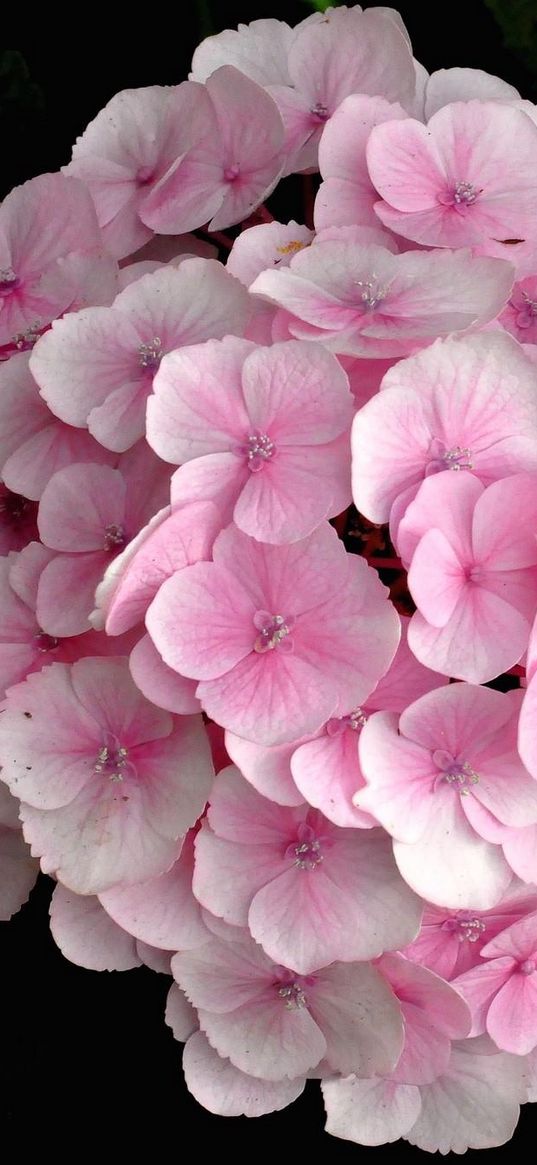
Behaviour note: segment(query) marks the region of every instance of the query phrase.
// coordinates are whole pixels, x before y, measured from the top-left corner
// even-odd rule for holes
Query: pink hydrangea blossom
[[[377,357],[404,355],[442,335],[465,330],[476,324],[482,325],[495,317],[505,304],[512,286],[513,270],[512,265],[496,259],[476,258],[467,251],[411,251],[395,255],[394,245],[386,234],[378,234],[373,228],[339,227],[339,238],[324,238],[324,231],[314,245],[297,253],[286,269],[269,269],[257,277],[250,290],[291,313],[288,325],[290,333],[298,338],[321,341],[337,352],[350,355]]]
[[[186,83],[172,87],[155,86],[124,90],[116,94],[98,114],[74,144],[72,160],[64,171],[82,180],[88,188],[95,204],[98,219],[107,248],[120,258],[136,251],[153,236],[153,231],[141,220],[140,213],[153,189],[198,137],[204,126],[202,111],[198,111],[197,89]]]
[[[220,265],[210,260],[192,258],[182,262],[179,268],[163,267],[137,280],[121,291],[110,307],[95,307],[63,317],[36,345],[31,358],[31,367],[40,387],[41,394],[54,414],[71,426],[88,427],[94,438],[107,448],[123,452],[145,435],[146,402],[162,357],[172,350],[232,332],[242,332],[251,311],[245,290]]]
[[[327,1132],[365,1145],[376,1145],[402,1137],[420,1149],[430,1152],[463,1154],[469,1148],[491,1148],[505,1143],[512,1136],[519,1117],[520,1104],[525,1098],[521,1060],[505,1053],[497,1053],[481,1040],[474,1039],[454,1042],[446,1071],[432,1083],[419,1086],[394,1083],[390,1078],[331,1080],[323,1082],[322,1087],[327,1113]]]
[[[215,1050],[246,1074],[273,1081],[302,1077],[322,1061],[334,1071],[368,1073],[389,1071],[397,1061],[403,1044],[403,1026],[400,1008],[394,995],[377,970],[368,963],[333,964],[311,975],[301,977],[293,970],[273,963],[247,933],[238,929],[235,940],[215,938],[194,951],[178,953],[171,962],[175,979],[198,1011],[200,1027]]]
[[[265,543],[294,542],[309,535],[322,520],[343,511],[350,501],[349,429],[353,414],[353,401],[346,376],[333,355],[317,345],[293,341],[257,349],[247,341],[229,337],[172,353],[164,361],[154,381],[154,395],[148,400],[147,437],[157,455],[182,467],[175,478],[177,491],[196,492],[188,473],[191,464],[198,487],[201,475],[204,485],[198,492],[218,504],[223,525],[232,520],[245,533]]]
[[[146,702],[129,677],[127,659],[84,658],[71,666],[55,664],[11,689],[0,722],[0,752],[3,779],[22,801],[21,810],[25,835],[45,872],[52,872],[74,893],[96,894],[120,883],[129,884],[164,873],[178,856],[183,836],[202,810],[211,785],[212,767],[209,747],[199,717],[176,718]]]
[[[378,831],[368,834],[337,828],[315,810],[278,806],[259,795],[232,766],[219,774],[213,790],[207,820],[197,836],[193,889],[198,899],[209,911],[235,926],[248,926],[252,935],[270,957],[306,975],[334,961],[368,960],[404,944],[415,936],[421,916],[421,905],[398,876],[387,837]]]
[[[16,188],[4,199],[0,209],[0,345],[23,345],[30,332],[29,343],[49,323],[67,310],[74,310],[88,303],[107,303],[114,297],[117,266],[106,253],[91,198],[83,183],[59,174],[43,174]]]
[[[213,72],[204,86],[194,82],[184,83],[189,91],[188,100],[196,120],[196,137],[191,148],[180,152],[175,162],[148,194],[138,209],[145,225],[160,233],[183,233],[209,223],[209,230],[220,230],[243,220],[271,193],[282,173],[284,164],[284,127],[276,102],[262,87],[231,66],[226,65]]]
[[[261,272],[272,267],[287,267],[295,254],[309,246],[314,237],[314,231],[292,220],[287,224],[275,222],[259,224],[242,231],[235,239],[226,264],[226,270],[240,280],[246,287],[250,286]]]
[[[82,635],[62,638],[45,633],[37,621],[36,608],[39,583],[42,572],[55,555],[39,543],[32,542],[20,552],[0,559],[0,695],[12,685],[21,681],[29,674],[55,662],[70,663],[85,655],[117,654],[132,647],[132,634],[113,640],[105,635],[90,631]]]
[[[477,246],[486,254],[517,261],[519,248],[525,257],[536,253],[537,239],[535,220],[537,212],[537,128],[525,113],[513,106],[499,102],[472,100],[445,105],[431,117],[426,127],[414,120],[384,122],[372,130],[367,146],[367,159],[370,176],[383,201],[376,203],[376,213],[383,224],[396,232],[421,244],[446,247]]]
[[[352,801],[354,794],[364,783],[359,764],[358,743],[361,730],[370,714],[380,709],[402,712],[409,703],[431,689],[447,682],[445,678],[421,666],[409,650],[407,640],[408,619],[402,618],[401,639],[394,659],[386,674],[358,708],[349,708],[347,713],[332,718],[313,737],[268,749],[226,732],[226,745],[230,755],[248,781],[263,795],[282,805],[295,805],[304,800],[335,824],[344,827],[368,828],[375,823],[371,815],[357,808]]]
[[[322,179],[315,201],[314,216],[315,227],[318,231],[338,225],[357,225],[377,226],[379,221],[373,208],[379,197],[370,177],[366,160],[366,146],[372,127],[385,121],[408,118],[405,111],[399,104],[393,104],[378,96],[372,97],[361,93],[347,97],[339,106],[325,127],[319,146],[319,167]]]
[[[455,984],[470,1006],[472,1013],[472,1036],[486,1031],[500,1049],[523,1057],[537,1047],[537,910],[516,922],[498,934],[481,949],[481,962],[457,978]]]
[[[164,467],[143,442],[123,456],[117,469],[91,463],[73,464],[59,471],[51,478],[42,495],[38,517],[39,533],[45,545],[57,553],[42,573],[38,588],[37,615],[43,630],[53,635],[75,635],[89,629],[95,591],[110,562],[147,522],[166,500],[169,475]],[[65,602],[65,595],[69,595],[69,606]],[[83,496],[84,506],[79,505]]]
[[[39,393],[39,389],[28,367],[29,355],[21,352],[0,366],[0,472],[5,483],[10,490],[29,499],[39,500],[47,483],[56,471],[76,462],[92,461],[96,463],[112,465],[115,458],[87,433],[62,422],[50,411]]]
[[[427,78],[424,91],[423,120],[427,121],[440,109],[455,102],[465,102],[473,100],[515,103],[521,99],[517,89],[500,78],[480,69],[455,67],[435,71]]]
[[[404,710],[399,720],[392,712],[379,712],[369,718],[361,733],[359,747],[361,768],[368,787],[355,795],[358,806],[372,813],[394,838],[394,855],[402,875],[413,889],[435,905],[458,909],[486,910],[501,901],[513,877],[499,845],[490,840],[490,821],[510,825],[530,824],[537,820],[537,784],[522,766],[515,747],[519,702],[510,695],[467,684],[453,684],[429,692]]]
[[[183,1054],[183,1070],[187,1087],[196,1100],[208,1111],[221,1116],[241,1116],[254,1117],[280,1110],[298,1098],[305,1086],[305,1077],[298,1077],[293,1080],[266,1081],[247,1074],[233,1065],[229,1059],[219,1056],[202,1031],[196,1031],[188,1037]]]
[[[433,971],[447,980],[451,980],[479,963],[482,948],[501,931],[537,908],[537,892],[524,886],[514,884],[496,906],[487,911],[468,910],[450,911],[426,903],[419,935],[403,952],[406,956]]]
[[[445,472],[426,478],[397,528],[397,543],[402,558],[409,566],[408,584],[417,609],[409,628],[409,646],[422,663],[447,675],[474,683],[485,683],[516,664],[524,654],[537,605],[537,500],[534,474],[519,473],[492,483],[487,488],[471,473]]]
[[[473,472],[485,485],[523,470],[537,470],[537,371],[516,343],[501,334],[483,334],[455,339],[438,340],[429,348],[396,364],[382,380],[382,391],[371,399],[355,416],[352,434],[353,462],[353,493],[357,509],[374,522],[387,522],[393,503],[399,498],[398,511],[412,500],[423,478],[446,470]]]
[[[199,680],[196,692],[206,713],[225,728],[264,745],[283,743],[319,729],[342,704],[359,704],[389,667],[401,633],[398,618],[376,573],[355,557],[347,555],[334,530],[325,523],[306,539],[286,546],[268,546],[255,541],[231,525],[216,538],[212,563],[199,563],[185,568],[163,584],[147,613],[146,626],[164,662],[183,675]]]

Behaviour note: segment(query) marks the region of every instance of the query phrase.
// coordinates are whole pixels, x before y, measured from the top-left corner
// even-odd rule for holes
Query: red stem
[[[207,236],[209,240],[217,244],[227,250],[231,250],[235,241],[229,236],[222,232],[217,231],[213,232],[209,231],[207,227],[198,228],[202,231],[201,232]]]
[[[404,568],[400,558],[392,557],[394,558],[380,558],[372,557],[368,559],[369,564],[381,569],[403,570]]]

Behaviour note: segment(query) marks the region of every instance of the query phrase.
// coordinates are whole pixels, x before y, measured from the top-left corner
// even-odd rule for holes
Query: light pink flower
[[[106,254],[91,198],[83,183],[59,174],[43,174],[14,189],[4,200],[0,209],[0,345],[24,345],[28,332],[34,338],[47,324],[67,310],[73,310],[87,303],[109,302],[115,293],[116,265]]]
[[[356,794],[357,805],[372,813],[394,838],[394,855],[402,875],[413,889],[433,904],[458,909],[488,909],[501,901],[513,876],[499,846],[489,839],[490,821],[510,825],[529,824],[537,820],[537,784],[524,769],[516,751],[518,701],[505,694],[467,684],[453,684],[429,692],[407,708],[398,720],[395,714],[381,711],[369,718],[361,733],[359,744],[360,764],[368,787]]]
[[[352,431],[354,500],[359,511],[375,522],[387,522],[393,503],[399,498],[398,511],[410,503],[424,477],[447,470],[472,472],[485,484],[524,470],[537,471],[537,371],[516,343],[499,333],[440,340],[418,354],[398,362],[384,377],[381,391],[356,414]]]
[[[407,705],[429,690],[447,682],[445,678],[421,666],[409,650],[407,642],[407,618],[401,620],[401,638],[395,657],[386,674],[359,707],[349,708],[348,712],[332,718],[312,737],[271,748],[266,748],[241,739],[230,732],[226,733],[226,745],[230,755],[248,781],[263,795],[282,805],[297,805],[303,799],[319,810],[334,824],[344,827],[370,828],[375,822],[371,815],[357,808],[351,800],[364,783],[359,764],[358,746],[359,734],[369,715],[380,709],[402,712]]]
[[[233,766],[220,773],[213,789],[208,816],[197,837],[193,889],[198,900],[213,914],[234,926],[246,926],[271,958],[306,975],[336,960],[347,962],[370,959],[405,944],[415,936],[421,915],[421,905],[398,876],[387,837],[379,831],[370,834],[337,828],[318,812],[306,806],[297,809],[278,806],[257,794]]]
[[[441,108],[452,103],[473,100],[515,103],[521,99],[517,89],[498,77],[480,69],[455,67],[448,69],[441,69],[434,72],[427,78],[424,95],[424,115],[423,120],[427,121]]]
[[[38,671],[54,662],[70,663],[86,655],[117,654],[129,651],[133,640],[132,635],[113,640],[104,634],[90,631],[78,636],[62,638],[50,635],[43,631],[37,620],[36,610],[39,581],[43,571],[55,554],[39,543],[32,542],[20,552],[0,559],[0,694],[13,685],[21,681],[31,672]]]
[[[261,1079],[274,1081],[301,1077],[324,1061],[333,1071],[350,1072],[390,1071],[399,1056],[403,1041],[403,1028],[399,1004],[378,971],[368,963],[334,964],[309,976],[299,976],[294,970],[274,964],[246,932],[238,930],[234,941],[216,938],[194,951],[178,953],[171,962],[175,979],[198,1011],[200,1027],[215,1050],[243,1072]]]
[[[398,1084],[387,1078],[336,1080],[323,1082],[322,1089],[328,1116],[327,1132],[365,1145],[378,1145],[401,1137],[425,1151],[462,1154],[469,1148],[491,1148],[505,1143],[512,1135],[516,1126],[524,1093],[521,1060],[505,1053],[495,1053],[487,1041],[473,1039],[454,1042],[448,1068],[433,1083],[422,1086]]]
[[[537,1046],[537,911],[507,927],[481,949],[481,963],[457,978],[455,984],[471,1008],[473,1022],[471,1035],[478,1035],[486,1031],[500,1049],[523,1057]]]
[[[129,884],[166,872],[180,851],[182,836],[201,813],[211,786],[212,767],[208,743],[199,717],[177,719],[148,703],[130,680],[127,659],[91,658],[77,661],[72,667],[58,663],[11,689],[0,722],[0,752],[4,781],[23,802],[21,809],[25,835],[45,872],[52,872],[74,893],[96,894],[120,883]]]
[[[106,913],[96,896],[75,894],[59,883],[54,890],[50,906],[50,928],[53,937],[62,954],[74,964],[96,971],[121,971],[140,966],[143,961],[137,947],[136,940],[126,931],[121,929]]]
[[[350,355],[381,357],[403,355],[441,335],[464,330],[477,323],[481,325],[495,318],[505,303],[512,286],[513,270],[511,265],[498,260],[472,257],[468,251],[411,251],[395,255],[389,239],[370,228],[339,228],[339,238],[322,238],[294,256],[288,268],[264,271],[254,282],[250,290],[283,308],[294,317],[288,321],[289,332],[298,338],[321,340],[337,352]],[[362,242],[356,238],[360,230]]]
[[[230,526],[215,541],[212,563],[199,563],[185,568],[163,584],[148,611],[145,625],[166,664],[181,674],[200,680],[196,692],[206,713],[219,724],[248,739],[272,746],[318,730],[342,703],[358,704],[386,671],[394,655],[400,635],[399,620],[376,573],[357,557],[347,555],[334,530],[326,524],[302,541],[285,546],[266,546]]]
[[[110,562],[147,522],[166,500],[169,475],[166,468],[142,442],[123,456],[118,469],[90,463],[75,464],[58,471],[46,486],[40,502],[38,522],[41,539],[48,548],[58,552],[42,573],[38,589],[37,614],[42,629],[52,635],[75,635],[89,629],[95,591]],[[69,605],[64,601],[69,594]]]
[[[181,151],[176,162],[149,193],[139,208],[140,216],[145,224],[160,233],[183,233],[209,223],[209,230],[218,230],[242,221],[271,193],[282,173],[284,162],[284,126],[275,101],[262,87],[231,66],[226,65],[213,72],[204,86],[194,82],[185,82],[196,120],[196,139],[190,149]]]
[[[315,201],[314,220],[317,231],[337,225],[358,225],[378,226],[378,219],[373,208],[379,197],[369,175],[366,159],[366,145],[373,127],[385,121],[408,118],[406,112],[400,105],[391,103],[379,96],[374,97],[359,93],[345,98],[326,125],[319,144],[319,167],[322,179]]]
[[[90,123],[74,145],[72,159],[64,172],[81,179],[91,192],[107,249],[120,258],[134,252],[152,237],[153,231],[141,220],[140,213],[154,187],[200,135],[204,127],[203,109],[199,108],[198,89],[187,82],[175,87],[152,86],[144,88],[123,90],[115,95]]]
[[[409,958],[428,968],[449,981],[479,963],[482,948],[498,934],[511,924],[537,908],[537,891],[516,884],[513,889],[509,888],[506,894],[495,907],[487,911],[467,910],[451,911],[426,904],[419,936],[402,952]]]
[[[246,287],[250,286],[261,272],[270,267],[287,267],[295,254],[309,246],[314,237],[314,231],[292,220],[287,224],[276,222],[264,223],[243,230],[235,239],[226,264],[226,270],[240,280]]]
[[[271,84],[291,84],[286,59],[296,31],[283,21],[274,19],[259,19],[246,24],[240,23],[237,29],[227,29],[206,38],[196,47],[192,60],[191,80],[205,82],[215,70],[224,65],[233,65],[245,75],[263,86]]]
[[[157,455],[181,467],[175,480],[177,490],[195,495],[189,474],[191,464],[196,483],[205,482],[198,496],[210,498],[218,505],[223,525],[233,520],[239,529],[260,541],[277,544],[296,541],[309,535],[323,519],[343,511],[350,501],[349,429],[353,414],[353,401],[346,376],[334,356],[317,345],[291,341],[257,349],[248,341],[229,337],[171,353],[164,361],[154,381],[154,394],[148,401],[147,438]]]
[[[96,307],[66,316],[41,338],[32,353],[31,368],[43,396],[53,413],[70,426],[88,427],[93,436],[107,448],[123,452],[145,435],[146,402],[162,357],[172,350],[232,332],[242,332],[251,311],[245,290],[219,264],[210,260],[190,258],[176,268],[169,266],[143,276],[121,291],[110,307]]]
[[[422,663],[445,674],[474,683],[485,683],[517,663],[525,652],[537,604],[537,514],[536,475],[520,473],[497,481],[486,488],[472,473],[441,473],[425,479],[397,529],[397,544],[404,562],[410,564],[408,582],[417,609],[409,628],[409,646]]]
[[[75,462],[91,461],[102,464],[113,465],[114,457],[89,434],[59,420],[49,409],[40,395],[38,386],[29,370],[27,353],[19,353],[0,366],[0,470],[2,478],[9,489],[29,499],[38,500],[48,482],[55,472]],[[90,310],[109,310],[99,308]]]
[[[305,1077],[298,1077],[293,1080],[265,1081],[247,1074],[234,1066],[229,1059],[221,1057],[211,1045],[202,1031],[195,1031],[188,1039],[183,1052],[183,1070],[187,1087],[196,1100],[208,1111],[221,1116],[241,1116],[254,1117],[281,1110],[299,1097],[305,1087]]]
[[[534,254],[537,246],[537,128],[526,114],[513,106],[494,101],[472,101],[447,104],[432,116],[426,127],[414,120],[385,122],[372,130],[367,146],[367,159],[370,176],[383,201],[376,203],[377,215],[383,224],[396,232],[421,244],[446,247],[479,246],[483,253],[518,261],[518,252]]]
[[[364,12],[358,5],[351,8],[344,6],[332,10],[321,19],[305,21],[296,31],[287,56],[291,86],[271,85],[269,90],[277,101],[286,129],[287,173],[317,166],[317,146],[325,125],[347,96],[358,93],[384,97],[387,101],[405,103],[412,100],[415,87],[415,73],[410,44],[400,17],[390,9],[371,9]]]

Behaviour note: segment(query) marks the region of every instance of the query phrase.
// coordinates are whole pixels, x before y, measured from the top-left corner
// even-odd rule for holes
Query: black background
[[[380,1154],[398,1162],[425,1160],[424,1154],[402,1142],[382,1149],[366,1149],[328,1136],[323,1131],[323,1112],[318,1085],[309,1084],[304,1095],[286,1111],[254,1120],[216,1118],[198,1106],[185,1088],[181,1069],[181,1048],[162,1021],[169,980],[144,968],[113,974],[85,971],[65,961],[50,937],[47,912],[53,883],[42,877],[27,904],[9,924],[0,924],[0,1152],[27,1156],[34,1146],[61,1159],[67,1152],[76,1162],[91,1150],[106,1160],[171,1153],[174,1159],[188,1152],[230,1154],[239,1160],[274,1153],[283,1163],[322,1159],[343,1162]],[[28,12],[28,24],[11,43],[27,65],[28,77],[4,72],[0,47],[0,197],[16,184],[41,172],[54,170],[69,160],[71,144],[104,104],[120,89],[155,84],[174,84],[186,78],[193,50],[212,22],[212,32],[269,15],[295,24],[311,10],[298,0],[244,0],[238,3],[198,0],[198,7],[180,1],[174,7],[156,3],[139,12],[123,10],[120,28],[105,9],[79,8],[75,23],[55,21],[39,36]],[[537,101],[537,78],[528,67],[528,55],[507,47],[491,13],[480,0],[427,0],[397,4],[407,25],[417,58],[430,70],[457,65],[483,68],[518,86],[523,95]],[[524,1108],[516,1136],[508,1146],[490,1151],[498,1163],[514,1159],[536,1123],[530,1106]]]

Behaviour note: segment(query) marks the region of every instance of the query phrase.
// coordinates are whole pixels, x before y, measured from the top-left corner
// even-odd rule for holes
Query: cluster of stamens
[[[426,476],[445,470],[461,471],[462,470],[474,470],[473,452],[470,448],[456,445],[449,449],[441,439],[433,437],[428,450],[431,459],[426,468]]]
[[[98,752],[94,767],[94,773],[101,775],[106,775],[110,781],[117,782],[123,781],[126,774],[127,769],[132,770],[133,766],[128,760],[128,751],[117,739],[112,733],[105,733],[106,741]]]
[[[142,368],[151,370],[159,368],[162,357],[162,340],[158,337],[154,337],[149,343],[141,343],[138,348],[139,361]]]
[[[308,1002],[307,997],[300,984],[296,981],[291,983],[281,985],[277,989],[277,993],[280,998],[285,1001],[285,1007],[288,1009],[302,1008],[307,1007]]]
[[[318,867],[324,860],[321,843],[322,839],[316,836],[312,827],[303,821],[298,828],[296,840],[287,847],[285,854],[286,858],[293,859],[296,868],[310,871]]]
[[[251,433],[248,437],[245,445],[242,450],[246,456],[249,471],[255,473],[261,471],[266,463],[275,455],[275,444],[267,434],[255,433]]]
[[[459,916],[448,919],[442,925],[443,930],[449,931],[457,934],[458,939],[461,943],[466,941],[472,944],[478,942],[486,929],[485,923],[480,919],[476,917],[470,917],[466,915],[459,915]]]
[[[433,753],[433,762],[441,771],[434,784],[435,792],[440,783],[444,781],[449,785],[453,787],[463,796],[469,795],[471,786],[479,783],[479,777],[468,761],[460,760],[443,750],[438,750]]]
[[[329,111],[326,105],[321,102],[317,102],[310,110],[311,114],[320,121],[326,121],[329,116]]]
[[[360,295],[360,299],[364,309],[367,312],[375,310],[379,303],[384,300],[387,294],[387,288],[381,286],[377,276],[373,273],[370,280],[359,280],[355,281],[357,287],[362,288]]]
[[[537,300],[532,300],[524,290],[521,294],[522,299],[522,303],[518,303],[511,301],[511,306],[517,311],[516,320],[517,326],[524,329],[531,327],[535,321],[537,316]]]
[[[288,637],[296,621],[293,616],[274,615],[266,611],[257,611],[254,616],[253,623],[259,633],[254,641],[254,650],[258,653],[264,653],[278,648],[289,654],[293,649],[293,641]]]
[[[478,195],[479,191],[470,183],[466,181],[461,181],[456,184],[453,195],[454,202],[459,205],[462,204],[469,205],[474,203]]]
[[[3,269],[0,269],[0,294],[4,291],[7,292],[11,291],[20,282],[16,274],[11,267]]]
[[[126,544],[127,540],[123,526],[115,524],[111,524],[105,527],[103,548],[107,551],[117,551],[123,548]]]
[[[32,348],[40,337],[41,333],[41,326],[36,321],[30,328],[23,332],[19,332],[14,335],[12,341],[13,346],[19,351],[24,351]]]

